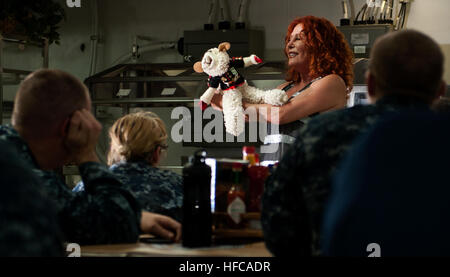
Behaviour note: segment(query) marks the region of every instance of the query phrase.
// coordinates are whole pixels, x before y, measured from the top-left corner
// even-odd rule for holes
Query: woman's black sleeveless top
[[[267,134],[264,140],[264,145],[260,148],[261,157],[261,161],[263,165],[273,164],[281,159],[281,157],[285,152],[290,145],[294,143],[295,139],[293,134],[304,125],[303,121],[297,120],[286,124],[278,125],[272,124],[268,121],[267,128]],[[322,78],[320,77],[313,80],[309,83],[303,88],[299,91],[295,93],[289,98],[288,102],[300,94],[305,90],[310,87],[312,83]],[[291,82],[281,90],[287,91],[294,86],[294,82]],[[317,114],[310,115],[310,117],[315,116],[320,113],[315,113]],[[277,149],[276,152],[272,150]]]

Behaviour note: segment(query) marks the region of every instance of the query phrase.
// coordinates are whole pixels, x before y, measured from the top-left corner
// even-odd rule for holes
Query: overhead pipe
[[[175,49],[177,44],[177,42],[159,42],[157,43],[153,43],[147,44],[137,49],[138,53],[137,54],[132,51],[125,54],[121,56],[112,63],[111,66],[114,65],[128,62],[128,61],[133,59],[135,63],[141,54],[154,51],[170,49]]]
[[[352,25],[354,21],[355,19],[355,7],[354,2],[353,0],[349,0],[350,12],[350,21]]]
[[[244,29],[246,28],[245,24],[248,7],[249,1],[247,0],[241,0],[239,7],[238,15],[236,24],[235,25],[236,29]]]
[[[385,13],[385,12],[387,5],[387,1],[385,0],[383,0],[381,4],[381,6],[379,12],[378,23],[383,20],[383,16]]]
[[[351,24],[351,22],[348,10],[348,1],[346,0],[342,0],[342,6],[343,12],[343,18],[341,18],[340,23],[341,26],[346,26]]]
[[[97,61],[98,46],[99,34],[99,24],[98,19],[99,15],[98,6],[98,2],[97,0],[93,0],[92,3],[92,7],[93,15],[92,13],[93,27],[93,33],[91,36],[91,50],[90,63],[89,76],[91,76],[96,73]]]
[[[394,26],[394,30],[398,30],[403,29],[407,20],[409,10],[408,7],[408,0],[400,0],[399,3],[398,10],[398,14],[395,20]]]
[[[208,15],[208,21],[205,25],[204,23],[204,30],[214,30],[214,26],[217,16],[218,4],[218,0],[211,0]]]
[[[393,22],[394,16],[394,12],[395,0],[389,0],[389,4],[387,12],[388,12],[388,19],[386,20],[389,20]]]
[[[411,0],[402,0],[406,3],[406,7],[404,17],[404,22],[406,22],[407,24],[409,17],[410,11],[412,3]],[[404,26],[401,27],[404,28]]]
[[[356,25],[360,24],[364,22],[364,16],[368,7],[368,3],[365,3],[362,7],[360,11],[357,14],[354,21],[354,25]],[[359,16],[361,15],[361,20],[359,20]]]
[[[383,2],[380,0],[381,1],[376,1],[375,3],[375,7],[371,20],[373,24],[377,23],[378,16],[380,12],[383,5]]]
[[[231,27],[231,22],[229,13],[228,2],[225,0],[219,0],[220,6],[220,18],[218,26],[219,26],[219,30],[229,30]]]

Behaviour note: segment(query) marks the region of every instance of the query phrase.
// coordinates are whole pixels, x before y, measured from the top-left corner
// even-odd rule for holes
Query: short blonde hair
[[[110,149],[108,155],[108,164],[111,165],[118,162],[130,162],[140,160],[149,160],[158,146],[164,146],[168,137],[164,123],[154,112],[138,112],[136,113],[126,115],[118,119],[109,130],[109,134],[111,141]]]

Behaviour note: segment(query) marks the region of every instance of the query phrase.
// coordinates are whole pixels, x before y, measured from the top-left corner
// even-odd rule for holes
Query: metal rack
[[[0,124],[3,124],[3,113],[4,107],[3,90],[3,86],[10,85],[18,85],[26,76],[33,71],[8,68],[3,68],[3,48],[5,43],[12,43],[22,45],[26,45],[38,47],[42,48],[43,65],[41,66],[44,68],[48,68],[49,62],[49,44],[48,39],[44,38],[39,41],[35,41],[31,40],[27,37],[14,35],[3,36],[0,32]]]
[[[146,107],[150,106],[169,107],[181,105],[191,106],[194,104],[194,100],[199,98],[206,89],[207,75],[194,72],[192,63],[168,63],[164,64],[124,64],[118,65],[85,79],[85,83],[88,87],[91,94],[92,102],[95,112],[97,106],[101,105],[114,106],[122,106],[124,115],[128,113],[130,106],[141,106]],[[254,81],[263,80],[284,80],[284,71],[285,64],[282,62],[268,62],[260,65],[251,67],[244,69],[240,69],[250,84]],[[173,95],[165,96],[161,95],[162,90],[168,87],[172,87],[175,91]],[[121,89],[126,89],[132,91],[129,96],[121,97],[116,94]]]
[[[98,151],[101,161],[109,146],[107,131],[109,126],[119,117],[139,109],[150,109],[158,114],[163,120],[169,133],[176,121],[171,118],[171,112],[175,107],[182,106],[187,107],[193,115],[194,113],[195,100],[199,98],[207,88],[207,75],[203,73],[196,73],[193,69],[193,63],[163,63],[159,64],[120,64],[90,77],[84,80],[91,94],[92,102],[92,110],[104,126],[101,136]],[[208,148],[210,154],[220,157],[224,154],[228,157],[242,156],[242,147],[246,142],[225,142],[209,143],[204,141],[175,143],[169,139],[169,146],[171,150],[166,158],[167,166],[173,168],[181,166],[184,155],[188,156],[196,147]],[[284,82],[285,72],[285,62],[267,62],[261,64],[242,69],[238,69],[245,77],[249,84],[262,89],[271,89]],[[130,90],[129,95],[120,96],[119,90]],[[168,95],[164,94],[163,90],[171,88],[174,94]],[[201,124],[206,125],[210,120],[205,118]],[[194,115],[193,117],[187,120],[194,120]],[[196,128],[191,128],[192,133]]]

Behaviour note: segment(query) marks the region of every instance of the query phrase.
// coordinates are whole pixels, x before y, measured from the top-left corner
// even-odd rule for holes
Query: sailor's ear
[[[231,47],[231,46],[229,42],[224,42],[218,45],[220,46],[218,47],[219,51],[228,51]]]
[[[198,73],[202,73],[204,72],[202,67],[202,63],[200,62],[196,62],[193,67],[194,71]]]

